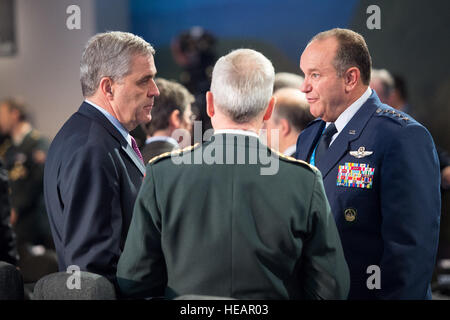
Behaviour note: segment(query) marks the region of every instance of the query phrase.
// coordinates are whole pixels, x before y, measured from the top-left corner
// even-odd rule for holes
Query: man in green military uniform
[[[211,89],[207,94],[207,108],[214,130],[211,140],[203,144],[155,157],[149,162],[144,180],[135,205],[133,217],[124,249],[118,264],[117,277],[121,295],[134,298],[164,296],[168,298],[190,294],[248,299],[346,299],[349,287],[349,274],[334,220],[324,190],[320,172],[305,162],[282,156],[261,143],[258,134],[264,123],[270,118],[275,101],[272,95],[274,72],[271,62],[255,50],[239,49],[219,59],[214,68]]]
[[[49,247],[53,247],[43,199],[43,174],[44,164],[48,147],[48,142],[39,132],[33,129],[27,118],[24,104],[17,99],[8,99],[0,102],[0,132],[10,136],[10,140],[8,145],[3,154],[3,159],[5,163],[5,167],[8,171],[11,188],[11,205],[12,209],[11,220],[17,235],[18,246],[21,247],[26,244],[35,245],[39,244]]]

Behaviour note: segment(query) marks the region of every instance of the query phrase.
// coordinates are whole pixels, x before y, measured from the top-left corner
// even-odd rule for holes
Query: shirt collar
[[[214,130],[214,135],[221,134],[237,134],[251,136],[258,138],[260,137],[255,133],[255,132],[247,130],[233,129],[222,129],[218,130]]]
[[[330,145],[335,140],[338,135],[344,128],[356,113],[361,107],[368,99],[371,95],[372,91],[370,87],[368,87],[366,91],[353,103],[343,112],[340,115],[334,123],[336,127],[337,131],[337,132],[332,138]],[[326,127],[327,125],[327,128],[330,123],[331,122],[327,122]]]
[[[129,133],[118,120],[107,111],[103,108],[90,101],[86,99],[85,98],[85,102],[95,108],[103,114],[113,125],[122,135],[129,144],[132,145],[131,139],[131,135]]]
[[[178,143],[174,138],[167,136],[153,136],[155,137],[150,137],[146,139],[145,144],[148,144],[152,142],[158,141],[162,141],[167,142],[171,144],[176,148],[179,148],[179,144]]]
[[[287,156],[290,156],[294,154],[296,150],[296,144],[294,144],[290,146],[285,150],[284,150],[283,154]]]

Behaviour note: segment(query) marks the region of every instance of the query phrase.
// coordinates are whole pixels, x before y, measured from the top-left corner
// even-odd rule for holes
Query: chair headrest
[[[1,261],[0,262],[0,300],[24,300],[24,289],[22,276],[20,272],[14,265]]]
[[[36,300],[115,300],[116,298],[115,288],[111,282],[103,276],[88,272],[82,271],[73,273],[59,272],[48,275],[39,280],[34,287],[33,299]]]

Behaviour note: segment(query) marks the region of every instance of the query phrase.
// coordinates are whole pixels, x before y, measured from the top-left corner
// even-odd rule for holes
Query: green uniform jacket
[[[211,141],[190,149],[158,156],[149,162],[144,180],[136,201],[132,220],[124,250],[119,260],[117,274],[119,287],[123,296],[135,298],[164,296],[168,298],[186,294],[232,297],[239,299],[346,299],[349,288],[349,273],[336,227],[323,187],[321,174],[317,169],[304,162],[280,156],[259,142],[256,137],[230,134],[214,135]]]

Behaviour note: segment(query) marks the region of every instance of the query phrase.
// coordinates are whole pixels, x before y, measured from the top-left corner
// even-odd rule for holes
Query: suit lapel
[[[297,145],[296,158],[309,162],[309,159],[320,137],[322,132],[325,125],[325,122],[317,118],[310,126],[312,127],[307,131],[303,131],[300,135],[297,141]]]
[[[135,152],[122,135],[112,123],[99,111],[84,101],[78,111],[78,112],[87,117],[101,124],[109,133],[113,137],[117,140],[121,147],[124,151],[143,175],[145,174],[145,166],[138,157]]]
[[[126,144],[126,145],[121,144],[121,147],[133,162],[143,175],[145,174],[145,166],[141,160],[131,146],[127,143]]]
[[[343,156],[350,151],[349,148],[351,142],[358,139],[367,123],[372,116],[376,109],[376,104],[380,103],[378,98],[373,91],[369,98],[361,107],[339,134],[327,151],[320,162],[317,166],[324,178],[325,178],[330,171]]]

